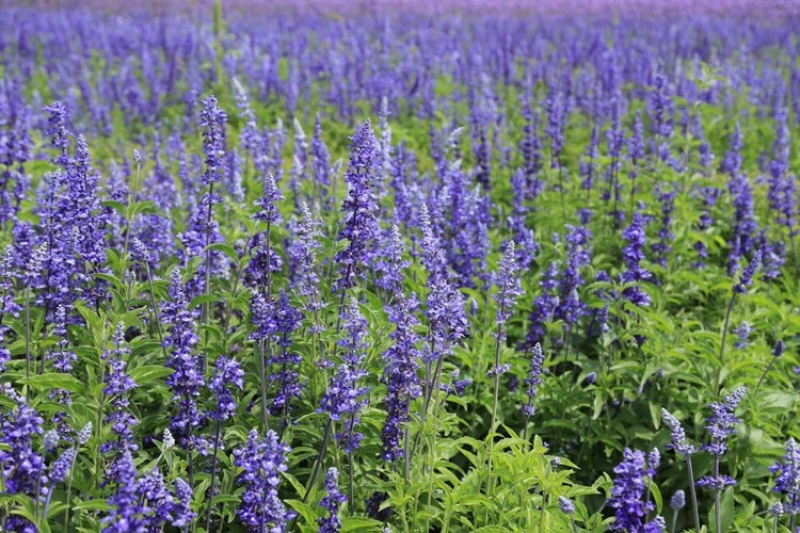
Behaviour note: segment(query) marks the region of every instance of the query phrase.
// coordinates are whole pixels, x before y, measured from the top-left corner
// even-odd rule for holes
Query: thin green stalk
[[[774,365],[776,360],[779,358],[774,356],[773,356],[770,361],[769,365],[768,366],[762,374],[759,380],[754,392],[757,392],[762,384],[764,380]]]
[[[151,299],[153,316],[156,325],[158,337],[161,345],[162,353],[166,361],[167,356],[166,349],[164,346],[163,334],[159,314],[157,308],[157,301],[155,296],[151,273],[150,272],[149,265],[145,260],[144,265],[149,287],[149,291]]]
[[[734,305],[737,293],[734,292],[731,297],[728,304],[725,317],[722,335],[720,350],[718,359],[719,367],[716,377],[715,387],[714,391],[717,396],[720,391],[721,380],[724,364],[724,355],[726,342],[730,321],[731,312]]]
[[[715,490],[714,493],[715,518],[716,520],[716,529],[717,533],[722,533],[721,516],[721,490]],[[715,460],[714,473],[716,478],[719,479],[719,470],[720,456],[716,454]]]
[[[695,529],[696,533],[700,533],[700,523],[698,503],[695,485],[693,469],[691,457],[687,455],[686,457],[688,470],[689,479],[690,495],[692,503],[693,517],[695,525]]]
[[[269,415],[267,407],[266,375],[266,362],[264,346],[264,341],[258,341],[259,355],[259,378],[260,390],[262,405],[262,422],[265,433],[269,428]]]
[[[214,496],[216,476],[216,466],[221,434],[221,420],[217,420],[211,467],[211,478],[209,490],[209,500],[206,515],[206,532],[210,532],[211,518],[213,505],[212,504]]]
[[[26,360],[26,378],[30,379],[31,369],[31,348],[30,350],[31,340],[30,315],[31,285],[28,284],[26,292],[26,310],[25,314],[26,318],[26,334],[25,338]],[[27,388],[26,390],[26,397],[27,395]]]

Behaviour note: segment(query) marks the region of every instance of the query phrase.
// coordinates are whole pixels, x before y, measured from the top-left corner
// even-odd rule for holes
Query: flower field
[[[800,8],[789,2],[726,1],[702,13],[689,2],[597,1],[584,5],[543,1],[538,11],[523,2],[277,2],[271,5],[242,1],[126,6],[99,1],[69,8],[48,3],[0,6],[0,530],[22,532],[605,532],[800,532],[800,223],[800,62]]]

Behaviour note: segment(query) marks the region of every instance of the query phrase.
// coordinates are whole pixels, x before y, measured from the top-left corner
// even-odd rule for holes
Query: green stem
[[[731,297],[728,304],[725,317],[722,335],[720,350],[718,359],[719,367],[716,377],[715,388],[715,395],[719,394],[721,383],[721,377],[724,365],[724,355],[726,342],[730,321],[731,312],[734,305],[737,293],[734,292]]]

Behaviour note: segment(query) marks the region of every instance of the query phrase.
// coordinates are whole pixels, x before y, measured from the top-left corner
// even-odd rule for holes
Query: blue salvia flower
[[[216,97],[212,95],[203,100],[203,107],[200,118],[200,124],[203,129],[203,149],[205,156],[205,171],[201,179],[201,183],[206,186],[219,182],[221,178],[221,174],[225,164],[225,127],[227,120],[227,115],[218,106]]]
[[[58,157],[51,160],[56,164],[62,167],[66,167],[69,162],[69,156],[68,152],[70,143],[69,138],[70,134],[66,127],[66,121],[67,113],[65,105],[61,101],[56,101],[51,105],[44,108],[48,115],[47,126],[45,134],[49,137],[50,143],[59,153]]]
[[[175,482],[175,504],[172,511],[172,525],[184,531],[188,530],[188,528],[197,515],[191,509],[191,503],[193,495],[192,487],[188,483],[179,477]]]
[[[376,258],[374,267],[377,273],[376,285],[394,294],[398,289],[402,290],[403,280],[403,270],[409,266],[411,263],[403,258],[403,253],[405,249],[399,229],[397,225],[393,225],[387,233],[380,255]]]
[[[347,497],[344,496],[339,489],[338,482],[339,472],[335,467],[331,467],[326,474],[324,484],[327,495],[321,499],[319,505],[327,511],[328,515],[317,519],[317,522],[319,526],[318,531],[321,533],[335,533],[341,530],[342,525],[338,515],[340,506],[347,501]]]
[[[614,470],[615,476],[614,483],[608,503],[609,507],[615,510],[615,518],[609,529],[613,531],[625,531],[631,533],[656,533],[664,530],[663,519],[657,517],[652,521],[648,522],[647,518],[649,513],[655,509],[654,503],[644,500],[646,489],[646,480],[653,477],[654,471],[647,466],[644,452],[626,448],[623,453],[623,461]]]
[[[257,125],[256,117],[250,105],[248,95],[246,90],[236,78],[233,82],[236,95],[237,108],[239,111],[239,117],[243,120],[244,124],[240,131],[240,144],[242,149],[246,150],[254,161],[258,159],[259,151],[262,141],[261,135]]]
[[[35,499],[39,497],[42,481],[46,480],[44,468],[44,458],[33,449],[33,438],[43,433],[42,425],[44,421],[35,409],[29,406],[24,396],[18,395],[9,384],[3,384],[3,392],[15,405],[7,412],[0,413],[0,442],[5,445],[0,451],[0,475],[2,475],[3,486],[7,495],[24,495]],[[5,526],[10,531],[18,531],[35,532],[33,525],[26,519],[12,514],[7,520]]]
[[[784,512],[792,516],[800,515],[800,448],[794,439],[790,438],[786,443],[785,448],[785,452],[782,462],[778,462],[770,467],[770,472],[776,475],[775,480],[775,486],[772,490],[785,496],[783,507]]]
[[[219,356],[214,365],[214,371],[208,385],[209,389],[215,394],[215,407],[209,414],[209,418],[218,421],[225,421],[232,417],[236,410],[237,405],[231,389],[236,388],[240,390],[244,389],[244,373],[236,359]]]
[[[540,285],[542,289],[541,294],[535,298],[533,308],[528,319],[528,332],[526,337],[525,346],[530,347],[545,340],[546,330],[546,323],[552,321],[554,313],[559,304],[560,300],[556,290],[558,286],[558,266],[556,262],[551,262],[547,270],[543,273],[540,281]]]
[[[715,470],[713,475],[704,477],[697,481],[696,485],[719,492],[728,486],[735,485],[736,481],[732,477],[719,474],[719,459],[727,450],[726,439],[735,432],[734,426],[741,421],[734,416],[734,412],[746,392],[745,388],[741,387],[726,397],[723,402],[713,402],[708,405],[712,412],[711,416],[706,419],[707,423],[706,428],[712,440],[701,446],[703,450],[715,456]]]
[[[734,220],[732,224],[733,230],[729,241],[730,249],[728,257],[728,272],[731,276],[737,269],[742,257],[751,252],[754,246],[754,234],[757,228],[754,216],[754,202],[752,192],[752,187],[745,173],[736,173],[729,183],[729,191],[732,197],[735,210]]]
[[[535,238],[534,231],[527,226],[527,218],[528,208],[525,204],[528,194],[526,189],[527,185],[524,172],[520,169],[512,174],[511,180],[511,184],[514,194],[511,214],[508,218],[508,225],[509,229],[512,233],[512,238],[517,244],[516,251],[518,263],[522,271],[526,271],[529,267],[535,258],[538,248]]]
[[[575,511],[575,507],[573,502],[568,498],[561,496],[559,499],[559,505],[561,512],[568,515],[572,515]]]
[[[182,447],[189,447],[193,429],[199,425],[202,419],[196,403],[204,384],[204,380],[199,358],[193,353],[199,339],[195,331],[194,316],[188,309],[188,302],[179,270],[176,266],[171,272],[169,294],[171,301],[162,305],[163,323],[173,325],[169,334],[164,340],[165,347],[169,349],[169,354],[165,365],[175,371],[167,379],[167,385],[172,389],[173,399],[177,404],[177,411],[172,420],[170,428]]]
[[[276,415],[283,414],[288,417],[288,413],[293,408],[292,401],[301,397],[303,388],[299,378],[299,367],[303,358],[297,353],[291,351],[292,342],[291,338],[293,333],[299,328],[302,318],[302,314],[292,306],[285,291],[281,291],[277,303],[274,307],[275,311],[274,319],[275,323],[275,331],[273,337],[276,346],[273,356],[268,359],[267,363],[273,366],[267,377],[268,381],[277,387],[270,409],[271,414]]]
[[[736,348],[741,350],[747,348],[749,344],[748,340],[754,328],[747,322],[743,321],[733,330],[737,337],[737,340],[734,345]]]
[[[592,248],[591,244],[593,236],[590,230],[584,227],[567,226],[569,232],[565,238],[568,245],[568,252],[567,264],[562,273],[559,282],[559,302],[554,311],[554,318],[563,320],[565,328],[569,328],[579,320],[585,313],[585,305],[580,301],[577,291],[585,283],[579,271],[590,263]]]
[[[327,191],[330,184],[331,169],[330,164],[330,156],[327,147],[322,138],[322,129],[320,116],[317,114],[315,119],[314,132],[311,143],[311,153],[313,160],[313,174],[315,187],[319,189],[319,195],[314,195],[317,197],[327,198]]]
[[[403,260],[403,243],[397,226],[393,226],[392,231],[393,238],[392,252],[385,267],[384,283],[391,292],[390,302],[385,308],[389,321],[395,325],[395,330],[389,334],[394,343],[383,354],[385,365],[381,380],[387,387],[386,407],[387,417],[382,433],[383,450],[382,457],[389,462],[404,457],[402,442],[404,427],[410,420],[409,410],[411,401],[420,396],[421,389],[417,372],[420,352],[417,346],[419,338],[415,330],[418,321],[415,314],[418,303],[413,293],[408,297],[404,294],[402,268],[408,263]]]
[[[641,212],[637,211],[634,215],[631,225],[623,231],[623,237],[628,243],[623,249],[623,260],[627,268],[620,278],[623,283],[633,283],[634,285],[627,287],[623,290],[623,296],[634,305],[642,308],[650,305],[650,297],[638,282],[649,280],[652,276],[651,272],[641,266],[641,261],[645,259],[644,249],[646,244],[645,224]]]
[[[116,492],[106,500],[111,507],[108,513],[101,521],[103,533],[121,533],[143,530],[143,522],[141,517],[142,509],[139,502],[140,498],[138,493],[139,485],[137,478],[137,471],[130,450],[125,450],[117,461],[116,472]]]
[[[446,393],[446,395],[454,394],[457,396],[462,396],[467,388],[472,384],[473,380],[470,378],[458,379],[460,376],[460,370],[457,368],[450,373],[450,383],[440,383],[440,390]]]
[[[342,211],[345,215],[344,226],[339,235],[339,240],[347,240],[347,247],[336,254],[335,259],[339,266],[339,276],[333,285],[336,292],[351,289],[362,274],[362,265],[368,263],[368,255],[369,245],[376,232],[377,223],[375,217],[376,203],[371,189],[378,157],[375,139],[369,119],[358,130],[353,137],[350,153],[350,159],[345,178],[348,188],[348,195],[342,206]]]
[[[142,476],[137,482],[137,489],[142,505],[142,524],[146,531],[162,531],[168,521],[175,506],[174,500],[167,487],[162,475],[157,468],[153,468],[149,473]]]
[[[267,174],[264,179],[264,187],[262,197],[254,203],[258,210],[252,218],[267,225],[268,230],[258,234],[254,240],[255,253],[245,271],[245,279],[248,285],[253,286],[262,291],[267,290],[272,274],[281,270],[282,260],[274,248],[267,240],[272,235],[271,227],[281,222],[282,220],[277,207],[278,202],[285,198],[278,187],[272,174]]]
[[[77,356],[72,352],[67,349],[69,342],[67,337],[66,322],[66,311],[63,306],[59,306],[56,310],[55,315],[55,327],[53,333],[58,338],[57,345],[57,351],[51,351],[49,358],[53,360],[53,367],[60,372],[65,373],[71,372],[73,363],[77,360]]]
[[[14,282],[19,276],[14,267],[14,250],[12,245],[6,246],[0,261],[0,374],[6,371],[6,365],[11,359],[11,353],[9,349],[6,345],[5,335],[11,329],[2,322],[6,315],[17,318],[22,308],[15,302]]]
[[[246,443],[233,451],[235,465],[244,469],[238,478],[238,484],[245,486],[237,513],[245,526],[252,531],[268,531],[272,533],[283,533],[295,515],[293,511],[288,511],[278,495],[281,474],[287,470],[286,456],[291,450],[288,446],[281,443],[276,433],[270,429],[264,438],[259,437],[256,430],[251,430]]]
[[[289,245],[288,254],[292,268],[292,284],[298,288],[299,293],[304,299],[303,307],[312,317],[313,322],[310,328],[312,334],[322,333],[325,327],[318,314],[326,305],[322,298],[319,287],[320,278],[318,271],[319,266],[317,256],[321,247],[318,240],[321,235],[320,229],[322,222],[311,214],[305,202],[300,202],[300,220],[294,227],[294,237]]]
[[[498,306],[496,321],[497,325],[500,326],[500,337],[498,341],[502,342],[506,336],[503,332],[503,327],[507,321],[513,314],[517,298],[523,294],[518,274],[519,268],[516,260],[515,245],[514,241],[509,241],[506,245],[505,251],[499,263],[497,272],[495,276],[495,284],[498,291],[492,296]]]
[[[748,290],[752,283],[755,275],[762,261],[762,254],[761,250],[756,250],[755,254],[748,265],[743,270],[738,280],[734,285],[733,292],[739,294],[748,294]]]
[[[77,454],[77,451],[75,447],[66,449],[50,467],[49,476],[48,475],[50,481],[53,485],[63,482],[69,474]],[[47,493],[49,498],[51,493]]]
[[[426,268],[428,275],[427,283],[430,290],[428,294],[426,314],[428,318],[430,327],[431,341],[434,348],[428,356],[431,361],[436,360],[449,354],[452,344],[466,335],[468,323],[464,309],[464,297],[452,284],[445,257],[438,240],[433,231],[427,206],[423,204],[420,209],[420,224],[423,237],[421,243],[423,264]]]
[[[527,417],[535,415],[535,409],[532,402],[537,394],[538,387],[542,382],[541,375],[543,371],[544,361],[544,357],[541,345],[537,342],[531,349],[531,357],[528,376],[525,380],[526,387],[527,402],[520,407],[520,412]]]
[[[687,457],[697,452],[696,448],[687,441],[685,432],[679,421],[670,413],[665,409],[662,408],[662,419],[666,425],[670,428],[671,434],[671,441],[667,448],[675,450],[679,454],[685,457]]]
[[[115,458],[114,464],[126,450],[135,451],[134,436],[131,428],[139,422],[129,411],[129,392],[138,386],[127,373],[127,363],[125,359],[130,353],[124,340],[124,323],[119,321],[113,339],[114,349],[107,351],[102,355],[108,366],[103,394],[110,399],[109,405],[110,409],[105,418],[105,423],[110,424],[113,435],[113,439],[102,444],[100,449],[104,453],[113,453]],[[112,475],[118,471],[113,465],[109,470]],[[116,481],[112,476],[111,481]]]
[[[357,450],[364,434],[354,431],[359,422],[359,413],[367,404],[366,395],[370,389],[360,384],[368,374],[363,367],[368,345],[366,338],[367,334],[367,322],[363,317],[356,301],[353,297],[343,314],[343,325],[347,336],[337,342],[343,350],[342,361],[333,375],[328,391],[320,400],[319,413],[327,413],[332,421],[342,420],[342,429],[335,436],[344,453],[350,453]]]
[[[539,114],[533,112],[531,100],[532,87],[530,77],[526,77],[526,84],[522,96],[522,112],[525,122],[522,129],[523,133],[519,145],[519,150],[522,155],[523,163],[522,168],[526,182],[526,187],[530,195],[530,200],[534,200],[542,191],[542,182],[536,177],[541,168],[541,147],[538,135],[539,127]]]
[[[679,511],[685,507],[686,503],[686,499],[685,492],[679,489],[680,490],[675,491],[670,499],[670,506],[674,511]]]
[[[677,191],[665,191],[657,184],[658,200],[661,207],[661,215],[659,221],[659,231],[658,233],[659,241],[650,246],[654,257],[654,262],[665,268],[667,263],[667,258],[672,249],[671,244],[674,238],[671,228],[673,219],[672,218],[675,206],[674,203]]]
[[[737,122],[733,133],[730,140],[730,144],[728,152],[726,153],[720,166],[721,171],[730,175],[734,176],[740,173],[743,160],[741,154],[743,139],[739,123]]]

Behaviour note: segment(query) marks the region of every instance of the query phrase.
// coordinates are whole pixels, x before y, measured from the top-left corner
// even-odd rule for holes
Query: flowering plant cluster
[[[0,531],[37,532],[538,531],[653,532],[800,531],[800,334],[798,148],[800,129],[800,41],[796,14],[743,21],[729,13],[710,18],[698,11],[647,13],[622,0],[584,19],[560,16],[554,2],[481,16],[473,1],[449,0],[441,5],[470,5],[465,13],[342,10],[337,16],[280,2],[263,11],[242,0],[151,11],[105,6],[98,0],[76,9],[0,6]]]

